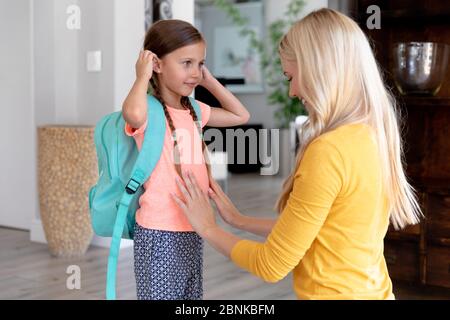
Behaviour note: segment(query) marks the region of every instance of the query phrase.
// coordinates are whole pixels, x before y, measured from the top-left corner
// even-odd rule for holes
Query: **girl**
[[[150,85],[154,95],[163,106],[167,121],[165,141],[161,157],[150,178],[144,185],[145,191],[139,200],[140,208],[136,214],[136,226],[134,240],[134,265],[138,299],[202,299],[203,294],[202,281],[203,260],[202,255],[203,241],[193,230],[191,225],[170,196],[170,192],[176,192],[175,178],[181,168],[191,170],[199,182],[199,188],[206,193],[210,182],[202,152],[199,132],[203,126],[231,126],[247,123],[249,114],[242,104],[211,75],[204,65],[206,44],[198,30],[188,23],[180,20],[161,20],[152,25],[145,36],[144,49],[140,53],[136,66],[136,80],[129,94],[123,104],[123,116],[126,122],[125,132],[134,137],[139,148],[141,148],[147,121],[147,91]],[[197,118],[188,97],[199,84],[208,89],[219,101],[224,108],[212,108],[198,101],[201,109],[201,124],[197,123]],[[202,161],[192,161],[193,157]],[[181,136],[180,132],[189,134]]]
[[[294,170],[285,182],[276,207],[280,214],[277,220],[253,218],[241,215],[216,183],[211,183],[212,189],[209,193],[224,220],[235,227],[268,237],[264,243],[243,240],[225,231],[216,224],[207,198],[201,192],[194,176],[184,175],[187,189],[179,183],[183,198],[173,195],[197,232],[219,251],[228,256],[240,267],[270,282],[279,281],[293,270],[294,291],[299,299],[393,299],[394,295],[383,252],[383,242],[390,220],[396,228],[418,223],[421,213],[412,188],[408,183],[403,169],[400,137],[393,99],[385,87],[368,41],[362,31],[354,21],[344,15],[329,9],[322,9],[311,13],[293,25],[280,43],[279,50],[284,72],[290,82],[289,96],[303,99],[309,115],[301,130],[300,145]]]

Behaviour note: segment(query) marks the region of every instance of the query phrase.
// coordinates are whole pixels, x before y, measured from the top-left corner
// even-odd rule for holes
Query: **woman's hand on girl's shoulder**
[[[158,57],[154,53],[148,50],[141,50],[138,59],[136,63],[136,76],[139,80],[139,78],[146,79],[144,80],[149,81],[150,80],[153,74],[153,70],[154,60]]]

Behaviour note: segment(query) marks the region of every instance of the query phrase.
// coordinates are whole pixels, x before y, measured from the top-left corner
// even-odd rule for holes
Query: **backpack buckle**
[[[140,186],[140,183],[132,178],[131,178],[125,188],[126,192],[129,194],[134,194]]]

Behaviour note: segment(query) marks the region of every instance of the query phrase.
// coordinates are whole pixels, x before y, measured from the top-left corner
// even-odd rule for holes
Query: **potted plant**
[[[249,25],[248,18],[242,16],[241,12],[236,4],[228,0],[213,0],[213,4],[226,13],[233,23],[241,29],[240,34],[244,37],[248,37],[251,46],[257,50],[261,57],[261,65],[266,81],[268,89],[268,103],[276,107],[274,114],[277,123],[277,127],[281,129],[280,136],[280,173],[284,176],[290,171],[293,164],[292,153],[295,155],[295,118],[300,115],[306,115],[306,110],[299,99],[293,99],[289,97],[289,83],[284,77],[278,50],[279,43],[287,30],[298,18],[300,12],[305,4],[304,0],[291,0],[287,6],[285,13],[282,17],[274,21],[267,26],[267,35],[264,39],[260,39],[257,34]]]

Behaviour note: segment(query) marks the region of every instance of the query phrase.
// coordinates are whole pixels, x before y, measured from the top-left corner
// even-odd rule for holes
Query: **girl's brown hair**
[[[168,20],[161,20],[154,23],[147,32],[144,41],[143,49],[155,53],[160,60],[166,55],[182,47],[205,41],[200,32],[193,26],[189,23],[181,20],[170,19]],[[175,164],[178,174],[180,171],[179,150],[173,122],[163,98],[161,94],[157,77],[153,76],[150,81],[152,93],[162,104],[166,118],[169,124],[174,140]],[[188,109],[200,133],[201,131],[201,126],[198,122],[197,116],[192,106],[188,97],[184,96],[179,100],[184,109]]]

